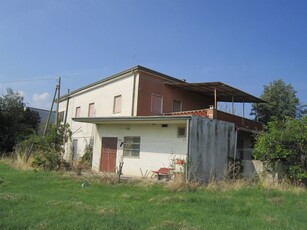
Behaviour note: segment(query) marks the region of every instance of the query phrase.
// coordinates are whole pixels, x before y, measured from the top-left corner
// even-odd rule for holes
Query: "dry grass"
[[[247,187],[251,186],[251,183],[249,181],[242,179],[237,179],[235,180],[228,180],[212,181],[207,185],[203,188],[207,191],[226,191],[233,190],[237,191],[245,187]]]
[[[195,191],[200,188],[202,187],[202,185],[196,182],[190,182],[183,180],[181,181],[175,181],[167,185],[167,188],[171,191],[177,192],[190,191]]]
[[[258,183],[257,186],[264,189],[271,190],[273,189],[281,191],[289,191],[293,192],[298,193],[302,192],[306,190],[303,186],[298,184],[296,185],[292,183],[289,180],[284,179],[277,181],[263,180]]]
[[[1,157],[0,161],[17,169],[22,170],[33,170],[31,163],[33,159],[31,158],[27,159],[29,160],[27,162],[26,160],[23,153],[17,150],[13,153],[14,157],[13,158],[11,157]]]
[[[278,181],[273,178],[269,177],[261,176],[259,182],[244,180],[246,179],[220,180],[219,181],[213,180],[208,185],[203,185],[196,182],[189,182],[183,179],[182,180],[168,181],[159,181],[150,179],[130,178],[122,178],[121,183],[139,186],[150,189],[158,183],[165,187],[171,191],[177,192],[190,191],[202,190],[207,191],[226,191],[233,190],[237,191],[243,188],[256,186],[259,188],[269,190],[273,189],[281,191],[290,191],[299,193],[305,191],[304,187],[300,185],[294,185],[288,180],[280,180]],[[77,176],[76,172],[74,171],[64,173],[64,176],[70,177],[74,177],[90,183],[113,184],[117,184],[119,183],[117,174],[107,173],[97,173],[90,170],[83,171],[81,176]],[[0,161],[4,163],[20,170],[32,170],[34,169],[31,164],[32,160],[31,157],[27,163],[23,153],[17,150],[14,152],[15,158],[6,157],[2,157]]]
[[[202,227],[192,227],[188,225],[184,221],[180,222],[178,222],[167,220],[168,221],[163,221],[159,224],[157,226],[153,226],[147,229],[150,230],[167,230],[171,229],[184,230],[196,230],[205,229]]]
[[[26,160],[24,156],[22,155],[24,154],[19,153],[17,155],[16,153],[16,158],[13,162],[13,164],[17,169],[24,170],[32,170],[33,168],[31,164],[32,160],[33,159],[29,159],[26,163]]]
[[[182,180],[168,181],[159,181],[155,179],[127,178],[121,178],[120,184],[124,184],[142,187],[146,189],[150,189],[158,185],[164,187],[168,190],[174,192],[183,192],[188,191],[192,192],[197,190],[206,191],[217,191],[221,192],[234,191],[238,191],[244,188],[248,188],[257,187],[261,189],[269,190],[276,189],[274,190],[284,191],[301,192],[305,191],[304,187],[297,185],[293,185],[290,181],[284,180],[278,182],[269,180],[253,181],[248,180],[244,179],[237,179],[213,180],[207,184],[201,184],[197,182],[191,181]],[[82,176],[77,176],[76,172],[65,172],[64,175],[80,180],[90,183],[107,184],[119,184],[118,177],[116,174],[106,173],[99,173],[88,170],[89,171],[82,172]]]

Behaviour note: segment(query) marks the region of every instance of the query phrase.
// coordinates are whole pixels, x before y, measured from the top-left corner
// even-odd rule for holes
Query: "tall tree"
[[[31,111],[25,107],[25,103],[23,102],[23,98],[19,93],[15,92],[11,89],[7,89],[7,93],[0,98],[0,153],[7,153],[12,151],[16,143],[24,139],[37,131],[38,126],[40,119],[38,113]]]
[[[252,106],[252,110],[251,115],[256,115],[259,121],[266,124],[271,121],[273,117],[279,121],[283,120],[286,117],[296,118],[302,112],[299,100],[296,96],[296,92],[291,84],[286,84],[281,80],[276,80],[264,86],[264,90],[260,98],[268,103],[254,104]]]

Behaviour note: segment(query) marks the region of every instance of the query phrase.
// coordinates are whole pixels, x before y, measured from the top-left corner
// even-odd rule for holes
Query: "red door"
[[[103,172],[115,172],[116,162],[117,142],[117,138],[115,137],[103,137],[102,140],[101,156],[100,161],[100,171]]]

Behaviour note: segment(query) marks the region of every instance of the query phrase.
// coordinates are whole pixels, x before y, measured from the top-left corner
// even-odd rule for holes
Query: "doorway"
[[[116,164],[116,160],[117,146],[118,138],[114,137],[102,137],[102,146],[101,150],[100,167],[100,171],[103,172],[115,172]]]

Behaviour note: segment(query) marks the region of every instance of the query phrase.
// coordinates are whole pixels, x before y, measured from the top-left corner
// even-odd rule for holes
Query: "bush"
[[[34,155],[34,159],[32,163],[33,168],[37,168],[41,167],[46,170],[54,170],[60,167],[61,159],[60,154],[57,152],[53,150],[46,152],[37,153]]]
[[[266,127],[266,131],[259,134],[257,138],[253,154],[255,158],[267,162],[275,171],[281,164],[286,177],[287,177],[294,182],[301,182],[307,179],[307,117],[303,117],[299,119],[286,118],[282,121],[272,120]]]
[[[84,154],[81,159],[81,162],[84,163],[88,164],[90,167],[92,164],[92,159],[93,151],[93,147],[91,144],[86,146]]]
[[[49,130],[46,136],[33,135],[29,138],[18,145],[18,147],[22,149],[22,151],[25,155],[26,161],[33,155],[33,159],[32,166],[36,168],[42,168],[46,170],[54,170],[64,166],[65,169],[69,169],[71,167],[61,158],[64,151],[63,147],[68,138],[70,138],[71,134],[70,129],[69,131],[69,126],[66,127],[67,131],[67,137],[64,138],[64,126],[61,124],[57,130],[55,126],[50,125]]]

